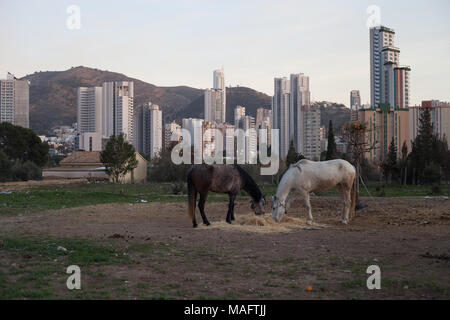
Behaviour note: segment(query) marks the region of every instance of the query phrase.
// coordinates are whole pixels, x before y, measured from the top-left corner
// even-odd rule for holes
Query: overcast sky
[[[349,92],[353,89],[360,89],[363,103],[369,101],[369,36],[367,7],[377,5],[380,9],[382,24],[395,29],[395,43],[401,49],[400,64],[411,66],[411,98],[413,105],[427,99],[450,100],[450,0],[410,1],[367,1],[361,0],[349,1],[324,0],[308,1],[263,0],[245,1],[182,0],[138,1],[17,0],[13,1],[0,0],[0,78],[4,78],[7,70],[19,77],[37,71],[58,71],[81,65],[125,74],[159,86],[185,85],[200,88],[212,87],[212,70],[224,66],[226,86],[244,85],[273,96],[273,78],[302,72],[310,76],[310,85],[313,101],[326,100],[349,104]],[[71,4],[80,7],[81,28],[72,30],[67,27],[67,9]]]

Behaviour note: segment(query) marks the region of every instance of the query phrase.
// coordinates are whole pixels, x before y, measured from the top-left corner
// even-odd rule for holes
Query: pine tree
[[[299,160],[304,159],[304,156],[296,152],[293,140],[291,140],[286,159],[286,165],[289,169],[289,165],[297,163]]]
[[[325,160],[329,160],[336,159],[337,157],[337,148],[334,135],[332,122],[330,119],[329,123],[328,136],[328,144],[326,156]]]
[[[391,183],[393,179],[396,179],[398,171],[397,168],[397,147],[396,147],[394,138],[392,136],[392,139],[389,148],[388,154],[382,166],[386,181],[387,182]]]
[[[431,121],[431,113],[430,108],[425,108],[421,113],[419,121],[419,132],[412,144],[412,148],[411,155],[412,166],[415,172],[415,183],[418,183],[420,181],[424,181],[424,171],[425,167],[433,161],[433,129]]]

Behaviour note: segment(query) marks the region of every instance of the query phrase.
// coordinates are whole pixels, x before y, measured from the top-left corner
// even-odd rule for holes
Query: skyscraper
[[[153,159],[159,155],[162,149],[163,145],[162,115],[162,111],[158,105],[149,102],[137,108],[134,117],[134,124],[133,128],[134,144],[136,150],[141,153],[150,156],[150,159]]]
[[[103,83],[103,113],[102,133],[104,138],[108,138],[112,135],[119,135],[123,132],[129,142],[133,142],[133,114],[134,86],[133,82],[123,81],[117,82],[107,82]]]
[[[150,103],[144,105],[143,110],[143,145],[144,153],[149,155],[151,160],[159,155],[162,149],[162,112],[158,105]]]
[[[379,106],[382,102],[382,83],[383,67],[385,62],[398,60],[399,51],[398,49],[394,47],[394,39],[395,33],[393,29],[390,29],[383,26],[370,28],[370,66],[371,88],[371,104],[374,108]],[[383,52],[384,60],[382,57],[382,52],[383,48],[392,48]]]
[[[304,75],[302,72],[298,74],[290,74],[290,92],[289,115],[289,144],[291,140],[294,141],[294,146],[297,152],[302,152],[304,149],[304,133],[303,128],[304,116],[301,108],[310,106],[310,98],[309,81],[309,77]]]
[[[244,116],[244,125],[243,129],[245,132],[245,163],[256,164],[257,162],[257,133],[255,123],[255,118],[250,116]]]
[[[274,95],[272,101],[272,129],[279,129],[279,134],[280,158],[284,160],[286,158],[289,146],[289,120],[290,84],[288,78],[284,77],[285,78],[274,78]]]
[[[224,76],[224,72],[223,68],[213,72],[213,89],[206,89],[204,95],[204,119],[207,121],[214,121],[217,123],[222,123],[226,122],[226,90]]]
[[[410,79],[409,75],[411,68],[407,66],[400,66],[400,49],[394,46],[394,30],[382,26],[370,28],[370,48],[371,84],[371,104],[372,108],[378,108],[382,104],[389,104],[392,109],[406,108],[409,104],[409,96],[410,92],[409,83]]]
[[[102,87],[79,87],[77,91],[77,120],[78,142],[78,150],[95,151],[102,151],[102,104],[103,98]]]
[[[0,122],[8,122],[25,128],[29,128],[29,90],[30,82],[27,80],[19,80],[10,73],[7,73],[7,80],[0,80]]]
[[[301,130],[303,134],[303,148],[300,152],[308,159],[316,161],[320,161],[321,147],[321,129],[320,125],[321,121],[321,116],[320,107],[316,106],[303,106],[302,109],[303,121]]]
[[[217,123],[221,123],[225,122],[225,114],[223,106],[223,91],[218,89],[206,89],[204,94],[205,116],[205,121],[214,121]]]
[[[220,69],[218,69],[213,72],[213,88],[217,90],[221,90],[222,94],[222,109],[223,113],[222,118],[223,118],[223,122],[225,122],[226,106],[226,91],[225,80],[224,71],[223,67]]]

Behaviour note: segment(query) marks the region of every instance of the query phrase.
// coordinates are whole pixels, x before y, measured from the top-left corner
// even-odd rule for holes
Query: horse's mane
[[[263,195],[259,188],[253,179],[243,168],[238,165],[234,165],[237,170],[244,181],[244,188],[243,188],[254,200],[259,201],[260,201]]]

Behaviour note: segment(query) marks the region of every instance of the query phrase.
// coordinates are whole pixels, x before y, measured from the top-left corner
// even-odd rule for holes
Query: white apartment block
[[[305,74],[301,73],[297,74],[290,74],[290,84],[289,121],[289,143],[294,140],[294,146],[297,152],[301,153],[304,149],[304,145],[303,143],[304,139],[303,135],[304,135],[303,127],[304,117],[302,110],[303,106],[304,107],[310,106],[310,98],[309,81],[309,77],[304,75]]]
[[[243,129],[245,132],[245,162],[251,164],[257,164],[257,136],[258,134],[256,129],[255,118],[250,116],[245,116],[244,121],[244,125]]]
[[[223,68],[219,70],[214,70],[213,75],[213,89],[206,89],[204,93],[204,119],[207,121],[213,121],[217,123],[222,123],[226,122],[226,89],[225,84],[224,73]]]
[[[0,122],[8,122],[12,124],[26,128],[29,128],[29,90],[30,82],[27,80],[17,80],[12,74],[8,73],[6,80],[0,80]]]
[[[143,142],[144,154],[148,154],[150,157],[150,159],[154,159],[161,153],[162,147],[162,112],[158,105],[149,103],[143,107]]]
[[[102,112],[103,116],[102,127],[102,134],[104,138],[108,138],[112,135],[119,135],[124,133],[126,138],[129,142],[133,142],[133,129],[134,115],[133,117],[134,110],[133,106],[134,94],[134,83],[126,81],[120,81],[116,82],[107,82],[103,83],[103,99]]]
[[[285,78],[274,78],[274,95],[272,101],[272,129],[279,129],[279,147],[280,157],[283,161],[286,158],[289,147],[289,119],[290,89],[290,84],[288,78],[284,77]]]
[[[102,87],[79,87],[77,91],[77,108],[78,142],[78,150],[95,151],[102,151],[102,106],[103,96]]]

